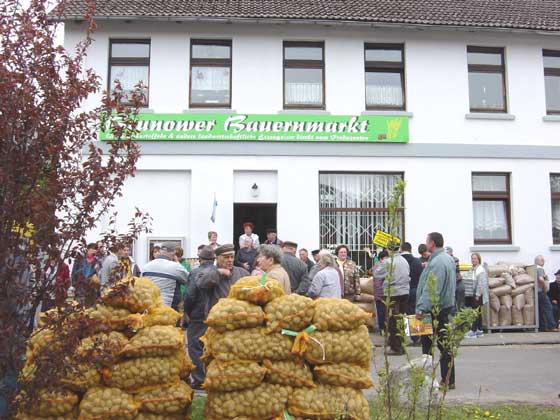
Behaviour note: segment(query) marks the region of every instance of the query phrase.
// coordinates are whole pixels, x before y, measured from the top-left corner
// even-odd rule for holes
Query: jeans
[[[539,316],[539,330],[544,331],[550,330],[556,327],[556,323],[554,320],[553,310],[552,305],[546,293],[541,291],[538,292]]]
[[[465,307],[475,309],[480,308],[482,308],[482,305],[481,298],[477,300],[474,296],[466,296],[465,299]],[[478,330],[482,331],[482,309],[480,309],[480,311],[477,318],[473,323],[471,329],[474,333]]]
[[[187,328],[187,341],[188,353],[195,367],[191,374],[192,382],[193,387],[199,388],[203,383],[205,376],[205,370],[204,365],[201,360],[201,357],[203,353],[204,346],[200,339],[204,334],[206,332],[207,326],[200,321],[191,321]]]
[[[385,325],[386,309],[385,304],[382,302],[384,301],[376,300],[375,301],[377,316],[378,325],[380,332],[385,331]]]
[[[437,346],[440,352],[440,366],[442,382],[446,382],[449,374],[449,381],[447,385],[455,385],[455,370],[454,361],[451,356],[441,344],[441,339],[438,339]],[[437,333],[438,337],[442,337],[444,333],[443,330],[448,322],[450,317],[454,314],[456,308],[447,308],[441,310],[437,319],[438,319]],[[433,355],[432,350],[432,344],[433,336],[421,336],[423,354]],[[432,320],[434,317],[432,313]]]
[[[455,299],[456,301],[456,310],[460,310],[465,307],[465,287],[463,281],[459,281],[456,285]]]
[[[557,326],[560,319],[560,304],[556,303],[558,304],[552,304],[552,307],[554,319],[556,323]]]

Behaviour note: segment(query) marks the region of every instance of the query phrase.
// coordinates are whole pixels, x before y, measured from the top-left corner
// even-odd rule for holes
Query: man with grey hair
[[[149,278],[159,287],[162,301],[166,305],[172,307],[177,311],[177,307],[173,307],[173,300],[176,288],[182,285],[186,285],[189,274],[182,265],[174,260],[175,243],[168,243],[164,242],[161,245],[159,254],[151,261],[147,263],[144,267],[142,275]]]
[[[320,266],[320,270],[314,277],[308,291],[307,296],[313,298],[322,297],[341,298],[341,288],[339,275],[334,267],[335,263],[333,256],[328,253],[321,255],[318,265]]]
[[[538,297],[539,315],[539,330],[544,331],[559,332],[555,324],[552,305],[547,294],[549,287],[548,277],[545,272],[544,268],[545,260],[542,255],[538,255],[534,260],[536,266],[537,276]]]
[[[259,266],[266,274],[280,283],[285,293],[290,295],[291,291],[290,279],[288,274],[281,264],[283,256],[283,251],[277,245],[260,245],[257,260]]]

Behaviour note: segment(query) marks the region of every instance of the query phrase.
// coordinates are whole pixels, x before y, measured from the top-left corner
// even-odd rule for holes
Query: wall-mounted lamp
[[[258,197],[260,191],[258,186],[255,182],[251,188],[251,196],[254,198]]]

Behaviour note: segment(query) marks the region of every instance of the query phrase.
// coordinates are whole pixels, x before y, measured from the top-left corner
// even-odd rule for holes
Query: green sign
[[[298,115],[224,114],[147,114],[138,114],[138,132],[133,139],[139,141],[262,141],[307,142],[346,142],[407,143],[409,139],[408,126],[408,117],[396,116],[342,116],[320,115]],[[114,140],[113,134],[109,131],[105,130],[100,133],[100,139],[104,141]]]

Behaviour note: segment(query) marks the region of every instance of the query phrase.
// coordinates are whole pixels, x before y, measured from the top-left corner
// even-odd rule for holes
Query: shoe
[[[471,331],[470,331],[465,334],[465,338],[477,338],[477,336],[475,332]]]
[[[479,338],[484,336],[484,335],[483,331],[479,330],[478,329],[475,333],[476,337]]]

